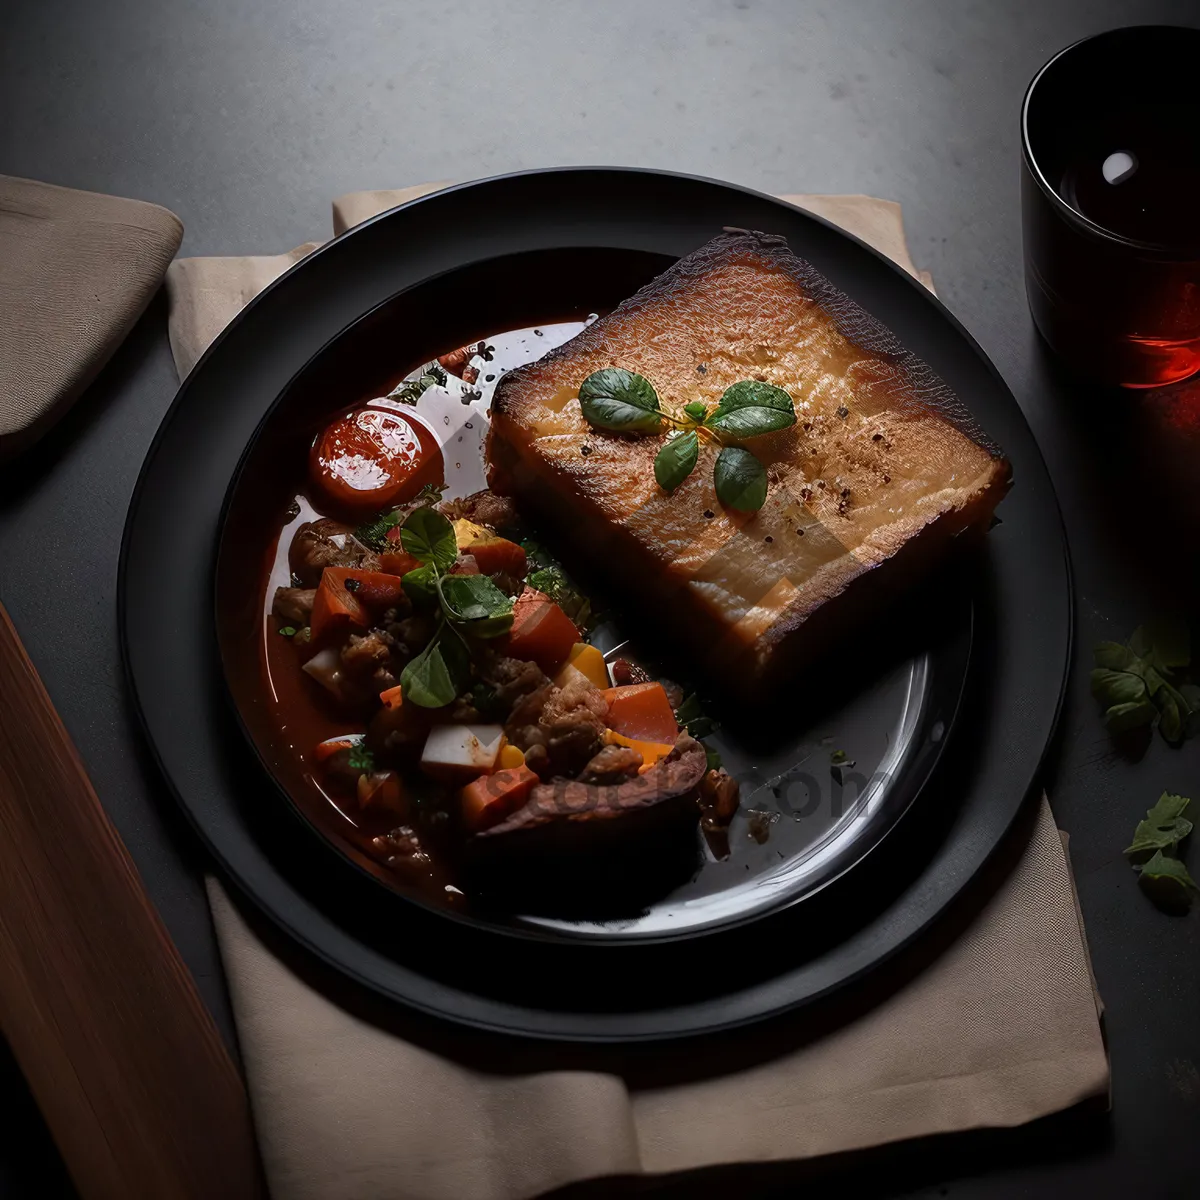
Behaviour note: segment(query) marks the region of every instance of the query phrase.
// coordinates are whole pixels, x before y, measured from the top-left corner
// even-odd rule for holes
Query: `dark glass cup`
[[[1022,198],[1026,287],[1033,318],[1045,340],[1077,371],[1102,383],[1141,388],[1176,382],[1200,371],[1200,30],[1160,26],[1118,29],[1077,42],[1048,61],[1030,83],[1022,105]]]

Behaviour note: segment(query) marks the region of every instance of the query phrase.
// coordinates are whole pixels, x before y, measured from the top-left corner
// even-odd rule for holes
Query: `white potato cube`
[[[434,726],[428,734],[420,762],[422,770],[432,777],[450,782],[468,782],[495,769],[504,731],[499,724],[450,724]]]

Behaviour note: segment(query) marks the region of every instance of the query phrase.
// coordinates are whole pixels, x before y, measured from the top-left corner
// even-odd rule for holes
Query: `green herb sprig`
[[[1180,842],[1192,832],[1193,824],[1184,814],[1190,803],[1189,798],[1164,792],[1137,827],[1130,845],[1123,852],[1139,872],[1139,883],[1157,906],[1172,911],[1187,910],[1199,888],[1178,855]]]
[[[372,751],[361,743],[351,746],[348,753],[347,764],[351,769],[369,772],[375,770],[375,760]]]
[[[425,483],[407,505],[380,513],[370,520],[358,526],[354,531],[354,537],[362,544],[375,551],[381,551],[387,548],[388,532],[404,521],[412,505],[431,506],[437,504],[448,487],[447,484]]]
[[[597,618],[589,599],[576,585],[561,565],[542,544],[531,538],[525,538],[520,542],[526,552],[529,571],[527,578],[528,585],[548,596],[559,605],[580,631],[587,631]]]
[[[470,685],[471,655],[467,637],[490,639],[503,635],[513,626],[513,602],[486,575],[449,575],[459,553],[452,523],[432,507],[424,506],[411,512],[399,529],[402,548],[422,565],[402,576],[402,587],[416,607],[437,609],[437,624],[433,638],[421,653],[406,665],[400,679],[405,700],[422,707],[439,708],[452,703]]]
[[[401,403],[415,406],[426,390],[433,386],[444,386],[447,381],[446,371],[434,361],[424,367],[421,375],[416,379],[403,381],[389,394],[389,398],[394,399]]]
[[[1177,744],[1200,731],[1200,687],[1182,677],[1191,662],[1191,641],[1188,627],[1183,622],[1159,620],[1137,628],[1127,645],[1115,642],[1101,642],[1094,650],[1095,667],[1091,676],[1091,690],[1104,709],[1104,721],[1110,732],[1117,734],[1156,723],[1160,733],[1168,743]]]
[[[721,446],[714,468],[714,486],[720,503],[739,511],[752,512],[761,509],[768,492],[767,470],[759,458],[738,443],[786,428],[796,423],[795,403],[785,390],[764,382],[747,379],[729,386],[712,412],[701,400],[688,403],[679,417],[664,410],[653,384],[643,376],[616,366],[591,373],[580,385],[579,396],[582,413],[592,426],[620,433],[654,434],[670,428],[670,435],[655,458],[654,471],[657,483],[667,492],[676,490],[697,466],[701,439]]]

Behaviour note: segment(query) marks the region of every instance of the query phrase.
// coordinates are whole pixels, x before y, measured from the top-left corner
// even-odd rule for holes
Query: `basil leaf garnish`
[[[750,438],[783,429],[796,423],[795,404],[788,393],[782,389],[763,382],[749,380],[736,383],[725,391],[717,408],[706,420],[706,426],[737,438]]]
[[[401,528],[401,541],[404,549],[423,564],[430,564],[442,571],[448,570],[456,561],[458,549],[453,527],[448,519],[431,507],[419,507],[411,513]]]
[[[513,620],[513,601],[500,590],[489,577],[481,575],[448,575],[441,580],[441,595],[443,611],[448,619],[462,626],[463,631],[479,637],[489,638],[499,636],[511,628]]]
[[[404,700],[425,708],[440,708],[452,703],[464,688],[469,679],[470,665],[466,648],[459,636],[442,629],[422,652],[407,664],[400,678]]]
[[[707,405],[702,401],[694,401],[685,405],[683,411],[688,418],[697,423],[703,423],[707,414]]]
[[[406,573],[401,580],[403,590],[415,608],[423,610],[431,608],[438,602],[437,582],[438,578],[436,568],[427,564]]]
[[[668,492],[672,491],[682,483],[695,467],[698,456],[698,435],[694,429],[668,439],[658,453],[654,462],[654,474],[659,486]]]
[[[766,469],[756,456],[741,447],[725,447],[718,457],[714,470],[714,483],[717,496],[722,504],[739,511],[749,512],[759,510],[766,500],[768,484]]]
[[[645,377],[621,368],[613,367],[595,371],[580,384],[579,397],[583,416],[594,426],[618,432],[657,432],[663,427],[658,396],[652,384]]]

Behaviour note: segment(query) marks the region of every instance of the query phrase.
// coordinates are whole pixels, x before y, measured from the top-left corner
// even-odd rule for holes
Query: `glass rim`
[[[1048,181],[1032,148],[1029,127],[1029,109],[1037,86],[1054,66],[1084,45],[1133,33],[1156,33],[1200,38],[1200,29],[1187,26],[1159,25],[1135,25],[1120,27],[1085,36],[1060,49],[1042,64],[1028,84],[1021,105],[1021,137],[1023,158],[1030,175],[1055,209],[1073,225],[1101,240],[1123,248],[1175,261],[1186,262],[1200,258],[1200,239],[1193,243],[1185,244],[1146,241],[1122,235],[1094,221],[1067,202]]]

